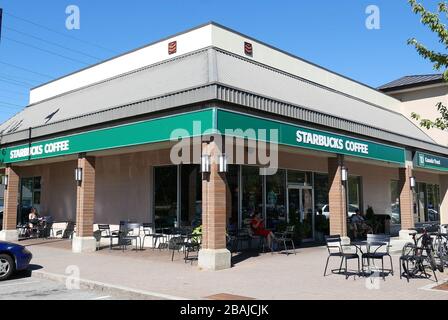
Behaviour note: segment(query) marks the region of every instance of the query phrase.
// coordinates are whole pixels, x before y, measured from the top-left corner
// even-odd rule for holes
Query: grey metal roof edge
[[[346,97],[360,102],[365,103],[388,112],[403,116],[402,114],[398,112],[381,106],[365,100],[346,93],[340,91],[323,85],[305,78],[295,75],[283,70],[278,69],[273,67],[247,58],[230,52],[218,47],[212,47],[216,50],[220,52],[236,58],[250,63],[261,67],[281,74],[312,85],[328,91],[342,95]],[[391,97],[399,102],[399,100],[393,97]]]
[[[431,84],[437,83],[441,83],[445,82],[443,78],[443,74],[439,73],[435,74],[413,75],[407,75],[389,82],[378,87],[377,89],[383,91],[394,90],[398,90],[401,88],[419,86],[425,86]]]
[[[317,125],[332,128],[349,133],[358,134],[363,136],[410,147],[414,147],[448,156],[448,148],[440,145],[434,144],[381,129],[319,112],[305,107],[274,99],[218,83],[211,83],[206,85],[143,100],[94,112],[84,115],[33,128],[32,133],[33,139],[49,135],[95,125],[101,123],[111,122],[148,114],[158,111],[171,109],[182,106],[210,101],[220,101],[247,107],[252,109],[306,122]],[[10,144],[29,139],[29,130],[23,130],[11,134],[3,135],[1,145]]]
[[[136,101],[123,105],[116,106],[100,110],[90,113],[39,126],[32,128],[32,139],[43,137],[49,135],[95,125],[102,123],[106,123],[151,113],[153,112],[175,108],[181,106],[213,100],[216,96],[216,86],[206,84],[202,86],[189,88],[184,90],[153,97],[147,99]],[[0,144],[9,144],[29,139],[29,128],[12,133],[2,135]]]
[[[211,20],[210,24],[218,27],[238,35],[243,37],[249,40],[254,41],[262,45],[286,55],[293,58],[311,65],[325,71],[353,82],[372,90],[382,95],[385,95],[393,99],[397,100],[396,98],[388,96],[388,95],[373,87],[344,75],[324,67],[305,59],[274,46],[247,35],[235,30],[228,27],[222,25]]]
[[[171,58],[151,64],[146,66],[117,75],[94,83],[78,88],[51,97],[26,106],[25,108],[35,107],[42,103],[67,95],[80,91],[105,83],[121,78],[156,67],[165,64],[175,61],[187,58],[191,56],[205,52],[211,48],[210,46],[204,48]]]
[[[345,119],[332,115],[322,113],[304,106],[295,105],[289,102],[276,99],[258,94],[245,91],[238,88],[233,88],[225,84],[218,84],[217,96],[218,100],[248,107],[258,110],[304,121],[327,127],[339,129],[339,130],[391,142],[410,147],[414,146],[447,155],[448,153],[448,147],[424,141],[411,137],[387,131],[383,129]],[[223,93],[223,90],[229,91]]]
[[[187,33],[201,28],[206,26],[211,25],[215,26],[230,32],[236,34],[249,40],[254,41],[262,45],[286,55],[293,58],[311,65],[315,67],[358,84],[374,91],[380,94],[385,95],[393,99],[396,99],[393,97],[391,97],[386,94],[378,89],[356,80],[331,70],[305,59],[274,46],[250,36],[247,35],[218,23],[213,21],[210,21],[186,30],[163,38],[129,51],[123,53],[92,65],[73,72],[50,81],[30,89],[33,90],[49,84],[85,70],[87,70],[96,66],[118,58],[123,56],[145,48],[150,46]]]

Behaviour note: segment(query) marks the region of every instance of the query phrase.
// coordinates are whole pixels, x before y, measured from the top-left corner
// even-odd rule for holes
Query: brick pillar
[[[330,221],[330,234],[335,235],[340,235],[345,238],[347,237],[347,219],[346,192],[344,184],[342,181],[342,168],[344,164],[344,158],[341,154],[334,158],[329,158],[328,161],[329,185],[329,199]]]
[[[5,174],[8,178],[8,184],[4,192],[4,202],[3,225],[3,229],[0,233],[0,240],[7,241],[18,241],[17,222],[17,211],[19,191],[20,178],[16,167],[9,167],[5,169]]]
[[[440,197],[441,201],[440,212],[440,216],[441,224],[448,224],[448,175],[440,175]]]
[[[203,174],[202,197],[202,229],[203,233],[202,248],[199,254],[199,267],[204,269],[215,270],[227,269],[231,267],[231,254],[226,248],[227,194],[227,185],[225,173],[219,173],[218,157],[220,154],[220,150],[214,141],[209,143],[204,143],[202,149],[202,153],[211,156],[211,169],[209,174]]]
[[[399,180],[400,202],[401,224],[401,230],[409,230],[410,228],[414,228],[413,199],[413,191],[410,185],[410,179],[412,175],[412,167],[407,165],[406,168],[399,168]]]
[[[77,189],[76,227],[76,236],[73,240],[73,252],[91,252],[96,250],[96,242],[93,236],[94,213],[95,201],[95,159],[91,157],[80,157],[78,160],[78,168],[82,168],[82,182],[78,184]]]

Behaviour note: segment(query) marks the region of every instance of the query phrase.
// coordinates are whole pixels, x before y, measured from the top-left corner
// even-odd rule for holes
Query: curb
[[[193,299],[169,295],[155,292],[147,291],[121,286],[108,284],[96,281],[89,280],[83,279],[79,279],[80,288],[83,289],[99,291],[105,294],[120,295],[125,295],[131,299],[140,300],[195,300]],[[56,274],[42,271],[32,271],[32,277],[34,278],[50,280],[56,281],[65,284],[69,277],[65,275]]]

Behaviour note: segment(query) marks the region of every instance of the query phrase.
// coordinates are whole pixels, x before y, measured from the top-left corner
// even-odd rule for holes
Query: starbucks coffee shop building
[[[52,216],[57,223],[76,222],[76,231],[72,243],[74,252],[94,251],[96,246],[93,236],[98,224],[118,225],[120,221],[151,223],[157,228],[203,225],[203,242],[199,257],[199,267],[216,270],[230,267],[230,254],[226,247],[226,231],[230,223],[244,229],[250,215],[258,211],[265,219],[266,227],[275,229],[295,221],[301,221],[304,240],[314,241],[324,234],[348,235],[347,218],[357,210],[366,211],[370,206],[375,214],[390,216],[391,232],[404,237],[410,228],[425,222],[448,222],[448,148],[437,143],[400,113],[400,101],[369,87],[217,24],[209,23],[71,74],[31,90],[29,106],[1,125],[1,159],[5,177],[3,230],[0,235],[3,240],[17,240],[16,225],[26,220],[29,209],[35,206],[41,216]],[[180,152],[179,146],[186,140],[189,146]]]

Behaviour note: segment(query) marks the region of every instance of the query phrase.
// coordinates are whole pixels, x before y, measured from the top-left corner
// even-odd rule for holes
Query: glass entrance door
[[[288,189],[288,213],[289,221],[292,225],[296,222],[301,222],[303,229],[304,239],[309,240],[313,239],[313,192],[312,188],[296,187],[291,187],[291,185]]]

